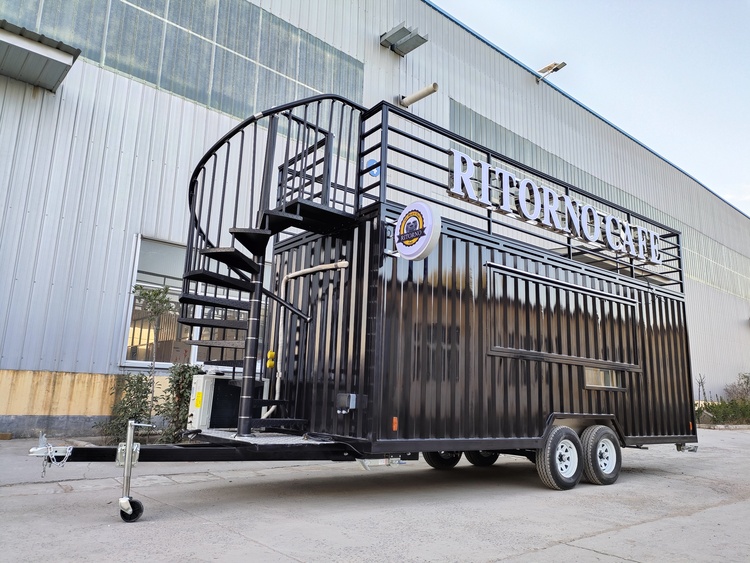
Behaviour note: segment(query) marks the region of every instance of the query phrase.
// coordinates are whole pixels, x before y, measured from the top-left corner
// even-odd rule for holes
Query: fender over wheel
[[[571,489],[577,485],[583,473],[583,451],[580,439],[575,431],[565,426],[554,426],[550,431],[542,447],[537,451],[536,460],[536,468],[542,482],[551,489],[566,490]]]
[[[618,479],[621,467],[621,450],[617,436],[608,426],[596,425],[586,428],[581,438],[584,460],[584,471],[587,479],[591,484],[608,485],[615,483]]]
[[[457,465],[461,458],[462,452],[440,451],[438,452],[423,452],[422,454],[426,463],[435,469],[442,470],[451,469]]]
[[[466,459],[473,465],[479,467],[487,467],[493,465],[499,457],[498,452],[479,450],[481,451],[468,451],[464,452]]]

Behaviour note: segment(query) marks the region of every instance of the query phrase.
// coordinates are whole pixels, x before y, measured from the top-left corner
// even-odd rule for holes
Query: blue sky
[[[750,0],[567,0],[431,0],[435,4],[527,66],[537,70],[554,61],[566,61],[567,67],[548,77],[549,81],[707,186],[750,217],[750,9]]]

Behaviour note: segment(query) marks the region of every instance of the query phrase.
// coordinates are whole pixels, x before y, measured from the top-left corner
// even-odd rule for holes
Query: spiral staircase
[[[266,372],[265,353],[260,349],[262,316],[270,299],[288,314],[304,319],[305,313],[263,287],[267,259],[272,257],[273,243],[307,233],[328,234],[351,229],[356,222],[361,201],[357,194],[359,141],[363,108],[337,96],[318,96],[256,114],[238,125],[217,142],[202,158],[191,177],[189,193],[190,221],[182,290],[179,322],[190,327],[192,336],[186,343],[199,347],[199,358],[206,368],[232,372],[232,382],[240,387],[238,434],[247,435],[254,428],[305,428],[306,421],[287,416],[291,410],[287,399],[263,398],[261,391]],[[276,416],[261,416],[262,409]]]

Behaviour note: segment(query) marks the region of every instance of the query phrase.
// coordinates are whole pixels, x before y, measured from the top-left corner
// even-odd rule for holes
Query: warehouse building
[[[110,391],[117,373],[146,370],[154,348],[161,373],[174,362],[206,360],[204,353],[185,343],[186,329],[177,324],[177,312],[162,319],[157,343],[151,326],[132,296],[133,285],[169,286],[176,302],[180,291],[188,226],[188,182],[193,169],[210,146],[244,118],[277,105],[319,94],[335,93],[368,108],[384,100],[399,105],[402,97],[435,84],[437,91],[408,106],[411,113],[540,172],[681,233],[684,269],[679,280],[686,299],[693,379],[705,378],[705,388],[716,396],[750,366],[750,219],[677,167],[546,81],[539,75],[426,0],[317,0],[312,2],[227,0],[9,0],[0,4],[0,260],[0,431],[22,436],[38,433],[86,435],[111,407]],[[644,231],[631,244],[634,253],[653,251]]]

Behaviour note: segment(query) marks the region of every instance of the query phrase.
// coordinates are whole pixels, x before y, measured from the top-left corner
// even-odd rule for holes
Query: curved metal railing
[[[295,198],[303,198],[344,211],[356,212],[358,204],[355,192],[357,177],[357,145],[359,137],[359,119],[365,108],[337,95],[320,95],[259,112],[241,122],[215,143],[199,161],[190,179],[189,195],[190,225],[186,271],[201,266],[199,253],[200,249],[232,245],[234,240],[229,228],[260,228],[260,213],[266,209],[282,206]]]
[[[220,363],[228,357],[238,366],[241,355],[241,341],[246,333],[250,297],[254,275],[252,265],[263,261],[267,243],[271,236],[286,228],[287,236],[295,232],[294,226],[270,225],[266,214],[270,209],[283,216],[287,208],[301,202],[320,209],[355,215],[360,205],[358,194],[358,156],[361,120],[365,108],[337,95],[319,95],[257,113],[241,122],[219,139],[199,161],[190,178],[188,199],[190,216],[183,284],[181,322],[202,328],[198,338],[203,346],[201,361]],[[235,352],[226,353],[236,342]]]

